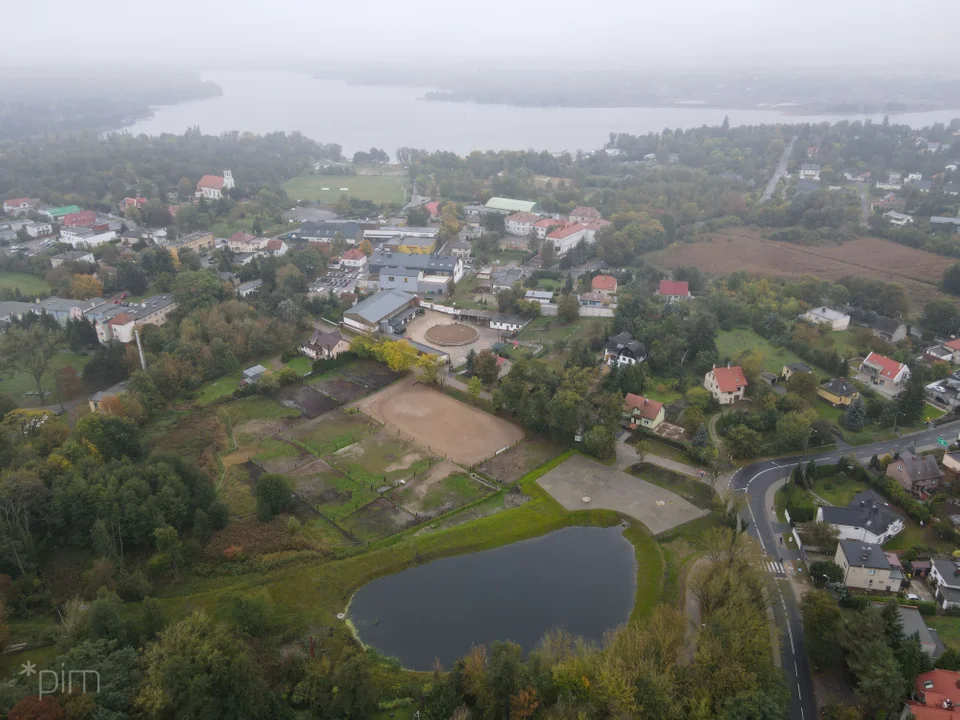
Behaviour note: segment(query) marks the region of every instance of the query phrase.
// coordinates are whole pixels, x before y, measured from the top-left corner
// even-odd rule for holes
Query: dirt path
[[[709,562],[708,558],[702,557],[697,559],[687,572],[686,577],[684,613],[686,621],[685,636],[685,647],[683,653],[683,663],[688,664],[692,663],[696,649],[696,642],[701,622],[700,605],[699,600],[691,588],[690,579],[696,576]]]

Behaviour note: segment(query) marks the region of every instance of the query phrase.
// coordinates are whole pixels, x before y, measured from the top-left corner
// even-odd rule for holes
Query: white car
[[[910,593],[909,593],[905,596],[907,600],[918,601],[922,601],[922,598],[918,595]]]

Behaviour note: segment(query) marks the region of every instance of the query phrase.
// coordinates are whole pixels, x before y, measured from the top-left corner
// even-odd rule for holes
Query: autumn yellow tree
[[[72,276],[70,283],[70,291],[73,298],[83,300],[102,296],[103,292],[103,285],[94,275],[86,274],[76,274]]]
[[[410,344],[403,340],[397,341],[384,341],[377,344],[374,352],[377,359],[387,365],[389,369],[395,372],[402,373],[411,369],[418,360],[418,353]]]
[[[373,249],[372,245],[369,240],[364,240],[359,243],[358,248],[365,255],[369,257],[372,253]]]
[[[439,236],[441,240],[447,240],[457,236],[460,228],[459,213],[456,203],[452,202],[447,202],[442,209],[442,221]]]

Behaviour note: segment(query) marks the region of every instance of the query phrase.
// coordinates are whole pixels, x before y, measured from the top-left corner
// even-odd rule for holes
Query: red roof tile
[[[921,702],[928,707],[941,705],[947,700],[956,705],[960,705],[960,672],[938,669],[917,675],[915,685],[916,693]]]
[[[959,338],[950,341],[950,342],[944,344],[944,347],[948,348],[948,349],[956,351],[960,351],[960,338]]]
[[[24,203],[32,204],[36,202],[32,198],[23,197],[19,198],[13,198],[2,201],[6,204],[12,206],[20,205]]]
[[[245,231],[238,231],[229,238],[229,242],[249,242],[255,240],[256,236]]]
[[[269,239],[266,245],[266,249],[270,251],[277,251],[281,250],[284,244],[284,240],[277,238]]]
[[[561,226],[565,224],[564,222],[551,218],[544,218],[534,223],[534,227],[543,228],[547,228],[553,226]]]
[[[557,229],[549,233],[547,237],[551,239],[562,239],[582,231],[585,230],[585,226],[580,223],[573,223]]]
[[[617,287],[617,279],[608,275],[598,275],[593,278],[592,283],[592,288],[595,290],[616,292]]]
[[[591,222],[586,225],[587,229],[594,230],[600,230],[612,224],[611,222],[607,220],[600,219],[595,221]]]
[[[601,213],[594,208],[586,206],[579,206],[569,213],[571,216],[591,218],[596,220],[601,218]]]
[[[135,319],[133,316],[127,313],[119,313],[112,317],[108,322],[108,324],[113,325],[124,325],[134,321]]]
[[[687,281],[683,281],[661,280],[659,286],[659,295],[680,296],[689,296],[689,285]]]
[[[437,216],[440,211],[440,201],[432,201],[424,205],[424,208],[429,212],[431,216]]]
[[[880,368],[880,373],[883,377],[894,380],[901,371],[906,365],[871,351],[863,362],[876,366]]]
[[[223,176],[204,175],[197,184],[198,189],[204,187],[214,189],[223,189],[224,181]]]
[[[624,410],[630,412],[636,409],[640,409],[642,418],[655,421],[664,405],[661,402],[650,400],[642,396],[636,395],[631,393],[627,393],[624,400]]]
[[[354,260],[360,260],[366,257],[363,252],[356,248],[351,248],[341,255],[343,259]]]
[[[915,720],[960,720],[960,709],[956,708],[951,708],[947,709],[939,707],[929,707],[908,700],[907,704]]]
[[[96,214],[92,211],[80,211],[82,212],[68,214],[63,217],[62,222],[63,226],[67,227],[86,226],[92,226],[96,221]]]
[[[747,387],[748,383],[740,366],[733,366],[731,367],[715,368],[712,370],[718,386],[721,392],[728,393],[737,392],[738,388]]]
[[[506,220],[523,223],[536,223],[541,217],[533,213],[521,212],[511,215],[506,218]]]

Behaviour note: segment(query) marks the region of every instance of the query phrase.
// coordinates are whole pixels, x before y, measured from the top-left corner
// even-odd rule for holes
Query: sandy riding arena
[[[513,444],[522,439],[524,434],[520,427],[456,400],[437,390],[415,383],[411,377],[361,400],[356,405],[360,410],[386,426],[389,432],[398,432],[437,455],[441,454],[463,465],[474,465],[494,455],[497,450]]]
[[[477,340],[479,336],[479,332],[476,327],[460,323],[436,324],[425,331],[425,337],[428,342],[441,346],[457,346],[471,343]]]

